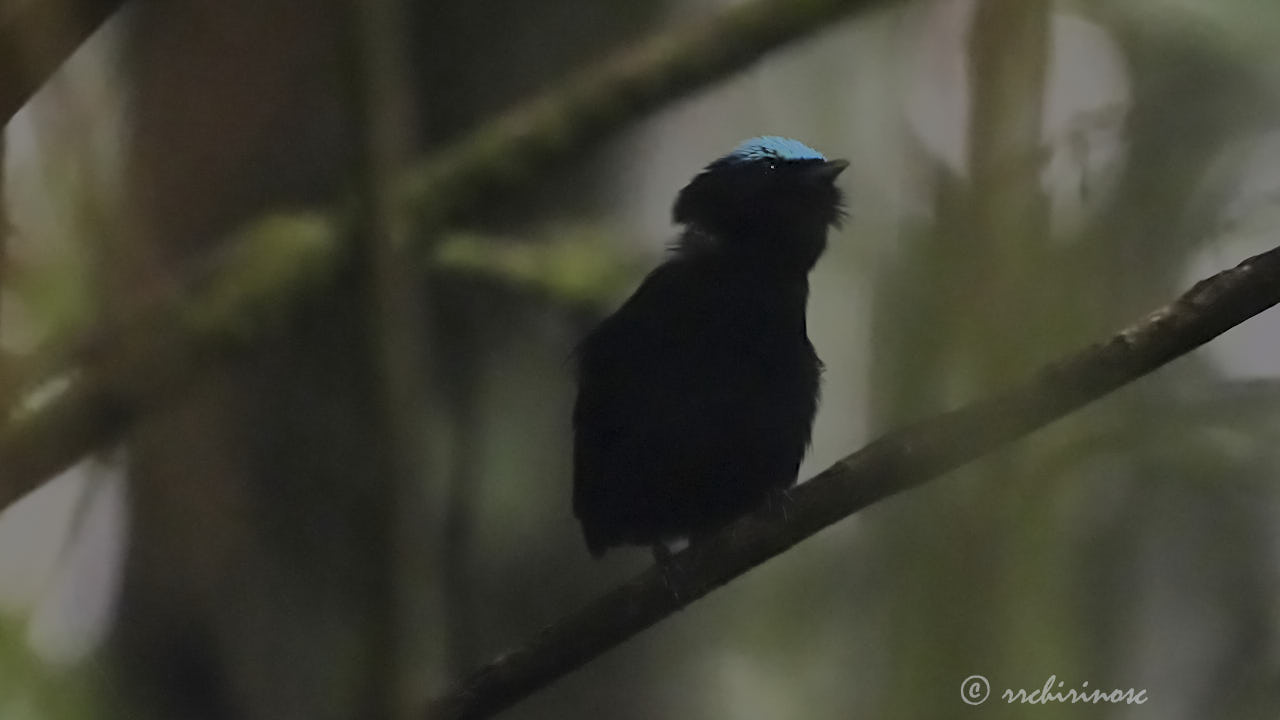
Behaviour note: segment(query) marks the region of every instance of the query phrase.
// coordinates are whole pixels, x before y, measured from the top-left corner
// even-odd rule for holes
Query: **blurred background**
[[[889,429],[1003,388],[1057,357],[1135,321],[1199,279],[1273,245],[1280,212],[1280,4],[1250,0],[925,0],[866,3],[690,94],[681,94],[448,213],[422,209],[455,201],[400,193],[400,174],[467,139],[475,128],[641,42],[707,24],[741,4],[722,0],[295,3],[291,0],[133,1],[92,34],[6,125],[3,182],[7,227],[0,243],[0,402],[12,426],[115,358],[162,357],[125,384],[147,399],[105,419],[108,442],[0,512],[0,718],[421,718],[426,701],[472,669],[649,565],[646,550],[619,550],[593,561],[570,510],[571,351],[580,336],[633,289],[673,236],[669,205],[688,178],[747,136],[785,134],[853,164],[842,177],[850,215],[813,275],[809,333],[827,369],[805,478]],[[857,513],[504,712],[507,718],[918,718],[964,713],[989,718],[1273,718],[1280,714],[1279,316],[1270,312],[1151,376],[966,469]],[[217,330],[237,340],[174,353],[173,337],[136,343],[127,329],[159,301],[197,304],[220,268],[239,268],[231,289],[274,287],[281,266],[228,248],[281,246],[317,234],[343,243],[325,283],[277,288],[263,319]],[[1146,689],[1145,705],[1005,705],[1001,690],[1041,688],[1052,675],[1070,688]],[[962,679],[987,676],[994,697],[977,709],[961,702]]]

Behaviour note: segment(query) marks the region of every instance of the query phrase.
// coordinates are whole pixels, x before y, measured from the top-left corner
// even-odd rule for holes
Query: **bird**
[[[828,230],[843,218],[843,194],[834,182],[849,162],[829,159],[800,141],[775,135],[748,139],[708,165],[677,194],[672,219],[681,228],[664,261],[652,270],[624,303],[586,335],[576,349],[577,396],[573,408],[573,510],[591,554],[598,557],[613,546],[650,546],[659,562],[670,557],[670,545],[686,541],[693,545],[792,486],[808,447],[819,398],[822,365],[807,334],[808,274],[826,248]]]

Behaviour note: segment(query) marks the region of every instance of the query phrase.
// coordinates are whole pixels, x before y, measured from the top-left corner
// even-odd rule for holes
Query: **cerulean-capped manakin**
[[[577,350],[578,394],[573,414],[575,438],[573,506],[592,554],[625,544],[653,545],[705,535],[763,503],[767,495],[793,485],[809,440],[818,401],[821,364],[806,333],[807,275],[826,247],[828,228],[841,217],[842,194],[833,182],[849,163],[828,159],[802,142],[766,135],[749,140],[707,166],[678,194],[672,215],[683,228],[667,260],[649,273],[635,293],[586,337]]]

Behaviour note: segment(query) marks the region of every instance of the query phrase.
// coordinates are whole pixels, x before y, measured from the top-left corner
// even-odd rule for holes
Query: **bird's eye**
[[[777,167],[777,163],[773,161],[769,161],[767,165],[768,170],[773,171],[775,171]]]

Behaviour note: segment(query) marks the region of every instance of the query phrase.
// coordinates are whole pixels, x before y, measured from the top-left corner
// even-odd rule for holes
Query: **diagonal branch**
[[[202,287],[190,292],[176,291],[131,314],[127,323],[100,330],[102,338],[93,338],[81,353],[80,363],[44,379],[14,405],[0,430],[0,510],[87,454],[121,439],[135,418],[180,392],[213,363],[252,345],[254,340],[289,317],[301,298],[316,294],[331,280],[339,226],[322,216],[301,214],[265,218],[236,235],[220,254],[218,271]]]
[[[795,488],[784,511],[747,516],[701,544],[674,557],[665,573],[654,567],[542,631],[527,644],[497,658],[434,702],[424,714],[431,720],[486,717],[508,707],[694,601],[826,527],[871,504],[918,485],[965,464],[1135,380],[1280,302],[1280,250],[1279,246],[1201,282],[1173,302],[1107,340],[1088,347],[1045,368],[1024,383],[1002,393],[889,433]]]
[[[405,176],[400,199],[432,223],[448,219],[455,211],[482,206],[495,192],[508,191],[582,152],[595,141],[668,104],[752,64],[767,53],[849,15],[895,4],[893,0],[757,0],[733,6],[717,15],[713,21],[676,28],[619,53],[547,95],[523,105],[432,157]]]
[[[124,5],[124,0],[0,0],[0,126],[6,124],[48,78],[100,24]]]
[[[124,332],[105,332],[95,360],[60,370],[58,389],[0,425],[0,510],[86,454],[120,439],[138,413],[191,382],[208,363],[271,330],[271,321],[317,291],[316,276],[331,277],[340,259],[342,230],[348,220],[334,211],[326,216],[305,215],[269,218],[270,233],[253,229],[230,241],[227,254],[240,259],[217,274],[204,295],[175,297],[141,312],[144,317]],[[721,11],[710,20],[658,35],[485,125],[409,170],[396,184],[396,200],[428,230],[501,191],[508,192],[534,180],[548,168],[571,161],[589,145],[673,101],[744,68],[773,50],[821,29],[840,17],[892,4],[893,0],[755,0]],[[304,228],[297,243],[282,242],[279,228],[293,224]],[[188,303],[203,320],[195,325],[182,320],[193,313]],[[255,265],[259,256],[267,256],[266,270]],[[20,0],[26,4],[41,4],[44,0]]]

